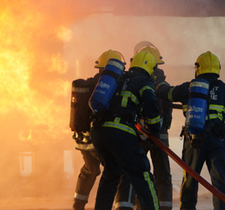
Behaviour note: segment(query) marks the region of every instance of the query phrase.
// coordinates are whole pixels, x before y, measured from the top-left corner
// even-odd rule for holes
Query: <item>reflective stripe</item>
[[[219,112],[223,112],[225,107],[222,105],[220,105],[210,104],[209,107],[210,110],[215,110]]]
[[[116,117],[114,121],[115,122],[110,121],[106,121],[102,126],[103,127],[110,127],[119,129],[134,135],[137,136],[137,135],[134,129],[124,124],[120,123],[120,120],[121,118]]]
[[[149,172],[145,171],[147,172],[143,172],[144,178],[148,183],[149,188],[152,196],[154,208],[155,210],[159,210],[159,204],[158,199],[155,188],[154,189],[154,184],[150,178]]]
[[[115,117],[114,122],[119,123],[121,119],[120,117]]]
[[[123,202],[125,201],[121,202],[117,202],[115,205],[115,209],[122,207],[124,207],[134,209],[134,205],[133,204],[129,202]]]
[[[124,70],[124,65],[121,65],[123,64],[116,62],[118,61],[113,60],[109,60],[107,64],[110,65],[114,66],[118,68],[122,71]]]
[[[129,189],[128,201],[131,203],[132,198],[133,186],[134,185],[130,184]]]
[[[222,122],[223,118],[223,117],[221,113],[217,113],[219,114],[209,114],[209,118],[212,119],[217,119],[217,118],[221,120]],[[208,120],[208,116],[206,116],[206,120]]]
[[[129,91],[121,91],[121,96],[123,97],[121,102],[121,106],[123,107],[127,107],[128,99],[131,98],[131,101],[135,103],[137,105],[139,104],[139,100],[138,99],[134,94]]]
[[[186,116],[187,108],[188,105],[182,105],[183,114]]]
[[[159,201],[161,207],[172,207],[172,202],[170,201]]]
[[[90,195],[82,195],[75,192],[74,197],[76,199],[87,201],[89,196]]]
[[[146,120],[147,123],[150,124],[155,124],[159,122],[160,122],[161,118],[160,120],[160,116],[156,116],[158,117],[152,119],[148,118]]]
[[[155,92],[155,90],[149,86],[144,86],[139,92],[140,96],[142,96],[144,91],[147,90],[153,90],[151,91]]]
[[[88,144],[83,143],[83,144],[80,143],[79,145],[75,140],[75,148],[79,150],[94,150],[95,149],[93,144],[92,143]]]
[[[185,112],[187,111],[187,106],[189,105],[182,105],[182,109],[184,113]]]
[[[116,202],[115,206],[115,210],[116,209],[120,207],[125,207],[129,208],[134,209],[134,204],[131,202],[132,198],[133,187],[132,184],[130,184],[129,189],[128,200],[126,201],[122,201]]]
[[[174,89],[174,86],[172,89],[171,87],[168,93],[168,99],[169,101],[173,101],[172,93]]]
[[[224,112],[225,107],[222,105],[210,104],[209,107],[209,111],[212,110],[210,111],[215,111],[218,113],[210,113],[209,116],[210,119],[215,119],[217,118],[221,120],[221,121],[223,120],[223,116],[222,112]],[[208,116],[205,118],[208,119]]]
[[[184,186],[187,181],[187,174],[186,170],[183,169],[183,182],[181,184],[181,188],[182,190]]]
[[[156,86],[155,90],[156,88],[156,92],[160,86],[165,84],[166,85],[168,86],[168,84],[164,81],[160,83]]]
[[[72,87],[72,92],[76,92],[79,93],[77,92],[82,93],[88,93],[89,92],[89,88],[76,87]]]

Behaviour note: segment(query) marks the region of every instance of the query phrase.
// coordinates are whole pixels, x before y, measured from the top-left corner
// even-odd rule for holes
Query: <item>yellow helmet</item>
[[[113,50],[109,50],[104,52],[103,52],[100,57],[99,57],[95,63],[97,64],[93,67],[98,68],[105,68],[105,67],[107,64],[108,60],[114,58],[112,59],[116,59],[124,62],[125,65],[125,60],[123,56],[120,52]]]
[[[207,51],[199,56],[196,61],[195,66],[196,72],[196,76],[198,76],[202,74],[211,73],[218,74],[216,75],[220,76],[220,68],[221,70],[220,62],[217,56],[213,54],[209,51]]]
[[[139,52],[135,55],[134,56],[131,60],[130,64],[130,68],[135,67],[141,68],[148,72],[150,76],[151,76],[155,69],[156,63],[153,55],[148,51],[141,51]]]
[[[150,42],[146,41],[143,41],[139,43],[135,46],[134,51],[135,54],[141,51],[148,51],[154,56],[156,64],[164,64],[164,60],[163,62],[162,57],[160,54],[159,50]]]

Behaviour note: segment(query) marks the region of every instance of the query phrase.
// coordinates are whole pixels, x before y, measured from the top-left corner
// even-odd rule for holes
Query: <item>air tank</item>
[[[124,63],[122,61],[115,59],[110,59],[107,64],[101,75],[89,100],[89,105],[93,112],[94,114],[99,113],[104,111],[108,109],[110,105],[111,100],[117,88],[119,83],[121,80],[123,73],[125,69]]]
[[[196,78],[191,81],[189,88],[189,97],[186,115],[186,119],[185,124],[187,131],[191,134],[196,135],[202,131],[204,129],[207,112],[208,108],[209,92],[209,82],[203,79]]]

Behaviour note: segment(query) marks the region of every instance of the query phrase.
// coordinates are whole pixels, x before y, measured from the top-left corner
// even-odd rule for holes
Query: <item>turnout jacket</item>
[[[118,89],[112,100],[112,101],[108,116],[102,126],[116,128],[134,135],[137,135],[135,125],[139,119],[144,118],[146,126],[152,134],[158,134],[160,127],[160,120],[159,107],[158,100],[155,93],[155,86],[153,80],[145,70],[138,68],[132,68],[124,74],[124,78],[123,82]]]
[[[225,100],[225,83],[220,80],[218,80],[216,75],[214,74],[203,74],[198,76],[198,78],[200,78],[204,79],[208,81],[210,85],[209,90],[209,100],[208,113],[206,119],[206,123],[211,123],[212,126],[213,124],[214,129],[224,129],[219,126],[224,126],[224,122]],[[185,117],[186,115],[187,108],[188,102],[188,98],[190,82],[186,82],[180,85],[176,86],[171,86],[169,87],[162,82],[162,83],[158,84],[156,88],[157,94],[160,98],[163,98],[173,102],[180,102],[182,103],[183,113]]]
[[[159,101],[159,106],[161,121],[161,129],[160,131],[162,135],[159,136],[163,136],[162,132],[163,133],[167,133],[169,128],[170,128],[172,120],[172,102],[169,101],[161,98],[157,97]],[[162,69],[156,68],[154,72],[154,76],[157,78],[154,81],[155,85],[156,85],[163,82],[163,84],[168,86],[169,88],[170,86],[170,84],[169,83],[165,81],[166,75],[165,77],[164,72]],[[156,94],[157,96],[157,93]]]

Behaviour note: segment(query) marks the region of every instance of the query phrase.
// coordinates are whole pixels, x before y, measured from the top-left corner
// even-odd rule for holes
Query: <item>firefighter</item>
[[[96,199],[95,210],[111,210],[119,181],[122,174],[125,174],[128,179],[133,185],[139,199],[141,208],[142,210],[159,209],[159,205],[156,191],[153,176],[150,172],[150,164],[145,152],[140,144],[140,139],[135,128],[135,124],[140,118],[144,118],[146,122],[146,125],[152,134],[158,135],[160,124],[160,120],[158,102],[155,92],[153,79],[151,77],[154,71],[156,65],[154,57],[148,52],[139,52],[131,59],[130,68],[123,76],[124,80],[117,90],[112,100],[107,116],[101,124],[93,124],[91,131],[91,138],[100,158],[101,162],[104,167],[104,170],[100,180]]]
[[[225,98],[225,83],[218,79],[220,75],[220,62],[217,56],[208,51],[199,55],[195,64],[195,79],[207,81],[209,85],[209,96],[204,99],[207,101],[206,110],[201,111],[200,114],[204,111],[208,114],[203,118],[205,123],[202,131],[196,135],[191,135],[186,126],[185,126],[181,135],[184,135],[184,139],[182,155],[182,159],[195,171],[200,174],[205,161],[213,184],[213,186],[225,194],[225,161],[224,120]],[[158,85],[157,90],[159,97],[170,100],[170,101],[181,102],[183,106],[183,111],[186,118],[190,115],[186,115],[189,111],[193,111],[194,107],[200,106],[197,102],[191,109],[187,109],[189,104],[188,99],[194,97],[198,99],[204,98],[201,94],[190,94],[191,82],[186,82],[180,85],[172,87],[165,86],[162,83]],[[185,171],[183,173],[183,178],[181,187],[180,208],[182,210],[196,210],[198,187],[198,182]],[[215,210],[225,210],[225,203],[215,196],[213,196],[213,205]],[[198,111],[203,110],[199,107]]]
[[[73,137],[75,140],[75,148],[80,151],[83,157],[84,163],[81,169],[77,180],[74,197],[73,210],[84,210],[85,206],[88,201],[89,194],[95,182],[96,178],[100,173],[100,163],[99,158],[95,149],[89,137],[90,125],[90,120],[91,110],[88,105],[88,100],[101,74],[109,59],[114,58],[120,60],[124,60],[123,55],[117,51],[113,50],[108,50],[101,54],[101,55],[95,63],[96,63],[94,67],[99,69],[99,72],[93,77],[86,80],[80,79],[73,81],[73,91],[77,91],[77,95],[82,94],[81,97],[72,97],[72,102],[76,102],[72,106],[76,109],[73,113],[71,110],[71,120],[70,127],[74,133]],[[86,96],[83,95],[86,93]]]
[[[147,154],[149,150],[153,165],[153,172],[155,180],[156,187],[158,192],[158,196],[161,210],[172,210],[172,183],[170,169],[170,165],[168,155],[156,145],[152,142],[148,140],[145,136],[140,134],[142,140],[141,144]],[[127,179],[123,176],[120,182],[116,198],[116,210],[130,209],[134,209],[136,200],[134,197],[136,192],[131,192],[133,188]],[[163,82],[169,86],[169,84],[165,80],[164,70],[158,68],[158,65],[165,64],[159,51],[152,43],[145,41],[137,44],[134,49],[134,53],[142,51],[148,51],[154,56],[157,66],[154,72],[155,79],[154,83],[158,83]],[[171,103],[166,100],[159,99],[159,103],[161,122],[160,134],[159,136],[162,142],[168,146],[169,146],[168,139],[168,129],[170,128],[172,117],[172,112]],[[137,210],[139,207],[137,204]]]

